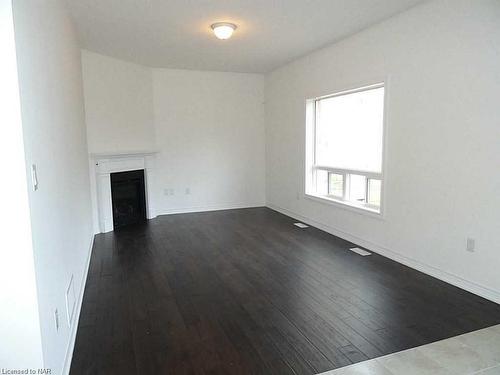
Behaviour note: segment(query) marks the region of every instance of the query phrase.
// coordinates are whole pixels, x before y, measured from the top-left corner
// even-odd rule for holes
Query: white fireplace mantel
[[[96,153],[90,154],[94,167],[96,178],[96,188],[99,229],[101,233],[112,231],[114,227],[113,222],[111,186],[111,182],[110,177],[111,173],[144,169],[145,185],[146,207],[146,215],[149,220],[157,216],[155,206],[153,190],[155,173],[156,151],[138,151],[136,152],[104,153]]]

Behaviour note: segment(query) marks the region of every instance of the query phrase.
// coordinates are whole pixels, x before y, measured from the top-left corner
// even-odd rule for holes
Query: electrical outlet
[[[175,192],[173,188],[166,188],[163,190],[163,194],[166,196],[170,196],[174,195]]]
[[[59,315],[57,307],[54,312],[54,316],[55,324],[56,331],[60,330],[59,329]]]
[[[475,252],[475,239],[473,238],[467,238],[466,245],[466,250],[469,252]]]

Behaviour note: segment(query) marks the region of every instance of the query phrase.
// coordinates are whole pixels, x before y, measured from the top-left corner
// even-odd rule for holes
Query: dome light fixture
[[[211,28],[217,38],[222,40],[226,40],[230,38],[237,27],[235,24],[227,22],[218,22],[211,25]]]

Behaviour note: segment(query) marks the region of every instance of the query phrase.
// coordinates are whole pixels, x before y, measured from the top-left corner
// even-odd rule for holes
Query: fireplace
[[[135,171],[142,171],[143,189],[145,196],[145,201],[146,219],[152,219],[156,217],[156,199],[153,188],[155,179],[156,151],[138,151],[134,152],[108,153],[96,153],[90,154],[92,166],[96,174],[91,174],[91,183],[94,200],[94,206],[98,225],[95,229],[96,233],[104,233],[112,231],[117,227],[114,222],[113,202],[112,201],[111,175],[118,175],[122,172]]]
[[[129,225],[144,222],[146,221],[146,204],[145,189],[144,170],[135,170],[131,171],[110,173],[113,222],[115,229]]]

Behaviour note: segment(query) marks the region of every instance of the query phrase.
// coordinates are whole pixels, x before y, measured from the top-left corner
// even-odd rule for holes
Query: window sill
[[[359,214],[381,220],[386,220],[381,210],[380,212],[373,209],[367,207],[363,207],[350,202],[342,201],[331,198],[323,197],[325,196],[314,195],[309,193],[305,193],[304,196],[307,199],[321,203],[325,204],[329,204],[339,208]]]

